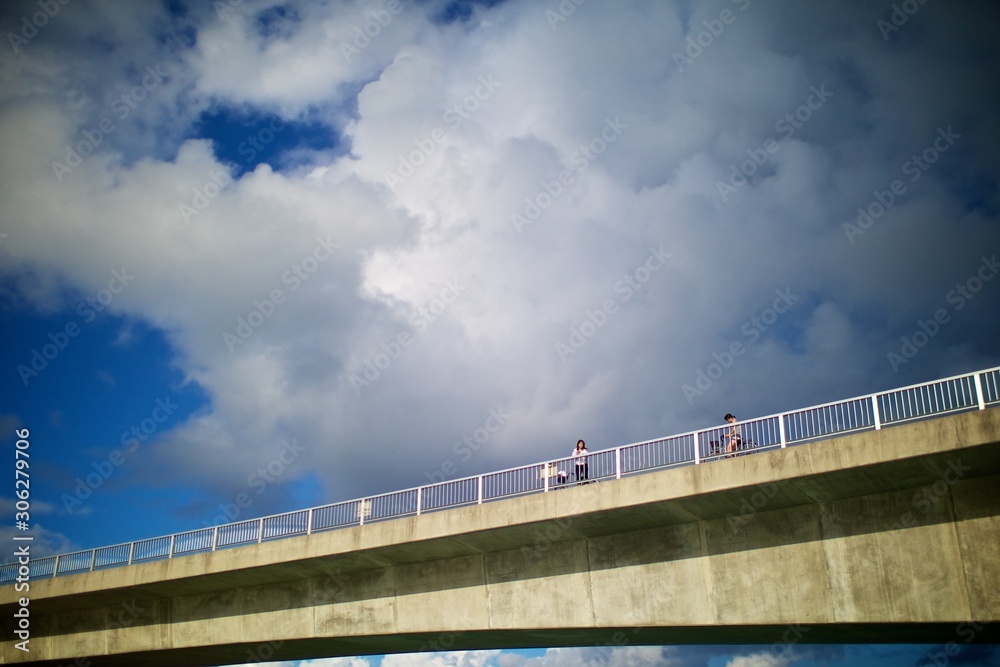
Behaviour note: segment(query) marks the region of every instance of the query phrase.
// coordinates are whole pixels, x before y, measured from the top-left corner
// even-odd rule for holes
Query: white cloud
[[[449,652],[394,654],[384,656],[381,662],[381,667],[486,667],[493,664],[496,658],[500,655],[500,651],[456,651]]]
[[[563,455],[579,436],[600,448],[703,426],[728,410],[745,416],[848,396],[896,381],[884,353],[916,318],[932,312],[954,280],[965,279],[995,242],[996,198],[987,175],[997,172],[996,130],[980,101],[992,82],[969,84],[971,54],[992,41],[959,7],[926,6],[927,21],[887,45],[875,27],[878,11],[859,1],[834,14],[814,6],[717,3],[688,16],[672,3],[585,4],[553,31],[540,5],[515,0],[478,13],[468,24],[434,25],[431,10],[407,6],[349,62],[340,48],[382,3],[287,3],[287,21],[266,2],[246,2],[230,17],[205,10],[180,18],[152,8],[115,15],[106,38],[123,46],[112,54],[87,45],[110,10],[60,26],[31,46],[33,55],[0,64],[0,194],[5,203],[4,271],[39,310],[76,305],[62,290],[93,296],[123,267],[135,276],[108,309],[166,331],[184,375],[204,386],[212,405],[151,442],[134,465],[164,484],[193,484],[209,506],[246,490],[250,473],[277,456],[282,438],[295,438],[308,452],[286,469],[274,489],[310,473],[320,476],[330,500],[412,486],[454,454],[454,443],[481,425],[491,408],[502,407],[511,418],[458,474]],[[328,123],[331,134],[343,131],[348,154],[317,153],[303,167],[276,172],[264,165],[219,189],[197,214],[182,215],[223,171],[207,142],[189,139],[192,123],[213,103]],[[875,225],[850,244],[843,229],[945,125],[963,136]],[[170,72],[79,167],[59,180],[53,170],[151,65]],[[917,379],[996,362],[996,349],[980,327],[958,321],[948,329],[950,353],[926,352]],[[724,202],[717,186],[779,130],[777,124],[824,84],[833,94]],[[674,63],[687,35],[728,7],[738,18],[682,72]],[[735,340],[747,351],[706,394],[689,404],[681,388]],[[616,309],[565,364],[556,348],[609,299]],[[756,339],[742,330],[788,288],[801,299]],[[352,382],[375,357],[396,345],[401,333],[410,340],[367,387]],[[673,254],[639,289],[624,290],[654,247]],[[338,244],[305,280],[285,279],[324,239]],[[261,319],[245,342],[226,345],[242,320]],[[533,205],[545,209],[520,231],[511,218]],[[389,188],[385,173],[399,170],[401,156],[415,171]],[[974,319],[989,319],[996,292],[977,302]],[[434,305],[451,283],[462,287],[450,304]],[[253,510],[265,511],[282,496],[267,494]],[[621,131],[602,138],[610,121]],[[283,302],[265,303],[279,289]]]
[[[31,558],[35,559],[62,554],[71,553],[79,549],[79,542],[57,531],[53,531],[47,528],[35,518],[29,522],[30,528],[26,531],[17,530],[13,525],[0,527],[0,538],[7,544],[13,545],[12,550],[25,544],[30,547]],[[31,537],[30,541],[20,542],[12,541],[16,537],[22,538],[26,536]],[[5,562],[15,560],[9,556]],[[8,516],[14,517],[13,510]]]
[[[424,24],[417,8],[401,2],[402,11],[392,12],[386,8],[387,3],[372,0],[319,4],[309,3],[289,3],[282,7],[266,1],[246,2],[225,9],[205,18],[196,47],[190,57],[190,64],[198,72],[197,93],[233,104],[273,109],[290,118],[308,113],[311,107],[325,107],[339,102],[343,87],[350,87],[376,76],[402,44],[421,39]]]
[[[52,514],[55,508],[53,504],[39,499],[30,500],[31,512],[36,515],[47,515]],[[16,509],[16,505],[19,499],[15,498],[0,497],[0,512],[5,516],[14,516]],[[25,474],[29,476],[20,478],[30,480],[30,466]]]
[[[524,662],[525,667],[567,667],[585,665],[605,667],[676,667],[685,664],[679,656],[680,652],[675,649],[652,646],[623,646],[609,645],[605,646],[563,648],[548,649],[543,656],[530,658]]]
[[[743,656],[738,656],[731,659],[726,663],[727,667],[784,667],[789,664],[788,658],[779,657],[765,653],[759,653]]]

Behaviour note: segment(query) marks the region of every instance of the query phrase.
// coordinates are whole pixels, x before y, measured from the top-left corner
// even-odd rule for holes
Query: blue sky
[[[566,455],[579,437],[598,449],[718,424],[726,412],[752,417],[998,365],[998,161],[995,7],[950,3],[759,3],[753,0],[603,2],[386,0],[121,3],[75,0],[42,21],[37,1],[3,3],[0,66],[0,363],[4,389],[0,426],[7,440],[18,427],[32,432],[34,525],[39,555],[101,546],[420,485],[451,462],[455,478]],[[796,647],[790,656],[762,655],[755,647],[688,648],[578,655],[559,651],[437,656],[445,664],[579,661],[698,665],[922,665],[936,647]],[[499,410],[507,419],[472,457],[459,456],[459,444]],[[991,664],[993,653],[967,647],[948,664]],[[228,509],[242,493],[253,500],[235,514]]]

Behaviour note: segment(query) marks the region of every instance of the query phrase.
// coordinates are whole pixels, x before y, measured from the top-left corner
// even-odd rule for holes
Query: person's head
[[[585,449],[585,443],[583,439],[577,441],[576,448],[578,450]]]
[[[732,414],[731,413],[727,413],[724,418],[725,421],[730,422],[734,422],[736,421],[736,417]]]

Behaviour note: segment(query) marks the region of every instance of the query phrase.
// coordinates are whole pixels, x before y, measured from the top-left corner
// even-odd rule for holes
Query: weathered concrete
[[[441,649],[608,644],[849,642],[906,641],[933,642],[1000,641],[1000,485],[1000,410],[989,409],[707,464],[267,543],[31,583],[31,653],[15,650],[11,620],[18,596],[11,585],[0,589],[0,613],[5,625],[2,657],[5,663],[65,664],[85,655],[88,665],[209,665],[277,659]]]

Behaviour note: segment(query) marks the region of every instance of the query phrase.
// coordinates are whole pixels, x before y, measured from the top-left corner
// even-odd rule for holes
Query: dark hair
[[[727,421],[732,418],[733,419],[735,419],[735,416],[730,413],[728,413],[724,416],[724,420]]]
[[[576,446],[579,446],[582,442],[584,445],[585,448],[586,446],[584,440],[580,439],[577,443]]]

